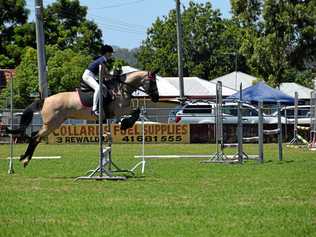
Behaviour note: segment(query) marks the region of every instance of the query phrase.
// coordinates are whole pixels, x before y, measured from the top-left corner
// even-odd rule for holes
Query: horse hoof
[[[30,160],[24,160],[22,161],[24,169],[27,165],[28,165],[29,161]]]
[[[28,165],[29,161],[30,160],[26,158],[22,158],[21,156],[20,161],[23,165],[24,168]]]

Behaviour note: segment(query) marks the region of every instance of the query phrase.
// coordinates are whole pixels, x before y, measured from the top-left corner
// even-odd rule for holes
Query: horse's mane
[[[136,71],[127,72],[122,74],[121,75],[121,76],[126,75],[126,76],[132,74],[133,73],[140,72],[136,70]]]

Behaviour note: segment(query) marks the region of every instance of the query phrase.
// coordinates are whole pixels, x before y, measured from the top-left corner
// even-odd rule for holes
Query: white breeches
[[[82,78],[84,82],[85,82],[94,90],[93,101],[93,105],[92,110],[95,111],[96,111],[99,97],[99,84],[98,84],[96,76],[89,70],[86,69],[83,74]]]

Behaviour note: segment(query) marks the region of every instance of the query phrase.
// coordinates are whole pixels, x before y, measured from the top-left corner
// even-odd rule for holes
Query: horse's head
[[[136,71],[134,72],[128,73],[126,76],[126,80],[122,79],[121,78],[121,82],[124,81],[123,84],[126,84],[129,89],[131,94],[136,90],[139,90],[144,92],[152,98],[150,99],[154,102],[158,102],[159,100],[159,94],[157,86],[156,76],[156,72],[144,71]]]
[[[157,86],[156,73],[154,72],[148,71],[145,77],[143,78],[142,82],[142,86],[144,90],[150,97],[153,102],[158,102],[159,100],[159,94]]]

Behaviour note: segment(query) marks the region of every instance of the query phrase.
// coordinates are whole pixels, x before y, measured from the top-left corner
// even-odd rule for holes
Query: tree
[[[89,63],[92,59],[91,56],[86,55],[73,51],[72,49],[60,50],[55,46],[47,48],[48,61],[47,65],[49,70],[48,71],[48,77],[49,87],[51,94],[55,94],[64,91],[73,91],[79,86],[79,82],[81,78],[84,71]]]
[[[291,40],[293,46],[290,50],[289,55],[289,61],[290,65],[300,70],[312,70],[316,73],[316,1],[309,0],[305,1],[293,0],[288,3],[289,7],[289,13],[291,17],[287,19],[289,19],[291,23],[291,31],[292,35]]]
[[[44,19],[45,45],[57,45],[59,49],[71,49],[75,51],[96,56],[102,44],[102,33],[95,23],[86,19],[87,13],[87,8],[80,5],[78,0],[58,0],[47,7],[44,11]],[[21,57],[26,47],[36,48],[35,22],[27,23],[27,16],[30,11],[26,9],[25,0],[0,0],[0,67],[5,68],[13,68],[20,64]]]
[[[25,0],[0,0],[0,68],[12,68],[19,63],[20,54],[16,47],[14,39],[15,31],[16,28],[26,23],[28,11],[25,7]]]
[[[262,77],[272,85],[277,85],[284,81],[294,81],[302,83],[307,86],[311,86],[311,81],[316,72],[316,1],[286,0],[267,0],[263,2],[258,0],[231,0],[234,18],[238,23],[244,36],[240,41],[242,53],[246,56],[247,62],[253,73]],[[306,77],[302,81],[302,75]]]
[[[231,0],[231,7],[233,15],[233,18],[238,21],[241,25],[243,27],[250,27],[254,29],[256,29],[260,23],[259,19],[260,19],[262,4],[262,0]]]
[[[59,49],[66,49],[70,48],[75,51],[80,52],[84,52],[93,55],[97,55],[102,44],[102,33],[95,23],[86,19],[87,13],[87,7],[81,6],[79,0],[58,0],[49,6],[44,10],[45,32],[45,36],[46,44],[51,45],[57,45]]]
[[[221,75],[235,70],[233,53],[237,53],[239,47],[237,39],[237,35],[238,31],[235,24],[229,20],[223,20],[219,11],[212,9],[211,3],[201,4],[190,2],[189,7],[182,12],[183,32],[184,64],[184,76],[198,76],[205,79],[211,79]],[[148,69],[160,69],[159,73],[166,76],[177,75],[177,53],[176,20],[176,12],[173,10],[168,13],[170,14],[162,19],[158,18],[148,31],[146,40],[142,44],[137,55],[139,66]],[[239,55],[240,59],[238,68],[247,70],[241,55]]]
[[[49,88],[52,94],[54,94],[63,91],[72,91],[79,86],[79,82],[83,72],[88,64],[92,59],[91,57],[84,54],[78,53],[70,49],[62,50],[58,49],[57,46],[50,46],[46,47],[47,54],[48,78]],[[30,96],[38,92],[37,58],[36,50],[33,48],[27,47],[22,57],[21,63],[16,69],[16,75],[14,79],[14,103],[16,108],[25,108],[34,99]],[[3,91],[4,96],[9,96],[8,88]],[[4,105],[4,101],[2,101],[1,105]]]

